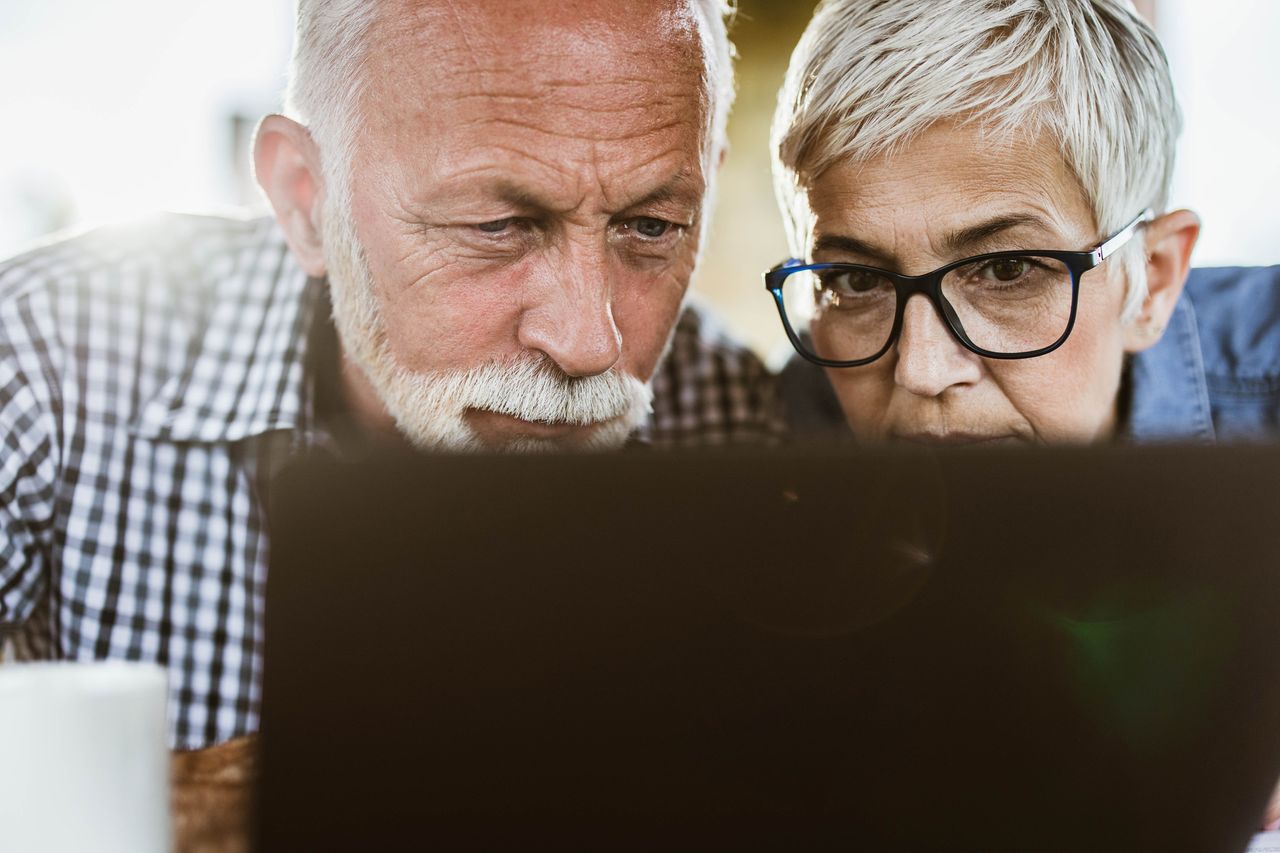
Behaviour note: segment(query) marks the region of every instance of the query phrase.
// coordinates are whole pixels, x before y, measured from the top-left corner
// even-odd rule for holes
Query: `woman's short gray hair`
[[[794,253],[802,257],[812,236],[806,191],[824,171],[838,161],[858,161],[889,153],[939,121],[974,121],[991,134],[1047,132],[1058,144],[1093,210],[1096,228],[1105,235],[1120,229],[1147,206],[1159,212],[1166,207],[1181,120],[1166,59],[1157,37],[1126,0],[825,0],[794,51],[773,126],[775,182]],[[1130,286],[1124,315],[1131,319],[1145,298],[1145,253],[1140,239],[1121,254]]]
[[[361,72],[368,36],[381,6],[381,0],[296,0],[296,36],[290,72],[286,111],[308,127],[321,148],[326,182],[330,192],[344,202],[349,191],[349,169],[361,120],[359,107],[364,78]],[[685,0],[700,18],[707,64],[707,89],[714,99],[711,133],[717,147],[724,146],[728,114],[734,97],[733,50],[726,28],[733,13],[733,0]]]

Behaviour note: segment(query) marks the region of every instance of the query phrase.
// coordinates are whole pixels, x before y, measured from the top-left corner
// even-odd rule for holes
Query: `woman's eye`
[[[987,269],[990,276],[1001,282],[1010,282],[1016,280],[1027,272],[1030,265],[1025,259],[1004,259],[992,262]]]
[[[855,270],[851,271],[829,271],[824,275],[820,276],[824,287],[835,292],[849,294],[861,294],[873,291],[887,282],[882,277],[863,271]]]

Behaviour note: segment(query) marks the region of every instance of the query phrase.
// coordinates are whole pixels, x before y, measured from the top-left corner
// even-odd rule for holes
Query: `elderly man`
[[[273,222],[171,217],[146,228],[104,230],[35,251],[0,266],[0,632],[11,638],[19,657],[156,660],[170,669],[172,741],[177,748],[199,748],[254,731],[258,718],[262,594],[267,556],[263,495],[273,471],[294,452],[320,447],[355,455],[372,442],[406,440],[421,447],[450,449],[615,448],[632,438],[667,445],[769,437],[768,395],[758,363],[683,308],[699,247],[733,87],[723,10],[716,0],[674,0],[638,4],[616,0],[455,2],[422,0],[304,0],[299,5],[290,115],[266,118],[256,140],[257,175],[277,214]]]

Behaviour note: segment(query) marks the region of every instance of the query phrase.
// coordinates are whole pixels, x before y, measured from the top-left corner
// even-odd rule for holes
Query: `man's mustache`
[[[515,357],[492,361],[471,369],[434,373],[429,376],[410,374],[405,378],[430,397],[443,396],[464,408],[493,412],[532,422],[585,425],[614,420],[641,406],[648,410],[652,395],[649,385],[614,368],[593,376],[572,376],[564,372],[545,354],[525,352]]]

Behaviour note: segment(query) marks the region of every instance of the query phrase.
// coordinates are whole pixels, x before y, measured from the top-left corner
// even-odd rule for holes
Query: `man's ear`
[[[257,131],[254,146],[255,177],[270,201],[288,243],[299,264],[308,275],[321,278],[326,271],[322,241],[320,196],[323,183],[318,149],[307,128],[282,115],[269,115],[261,122]]]
[[[1125,327],[1125,350],[1130,353],[1140,352],[1152,346],[1160,340],[1183,289],[1190,267],[1191,254],[1199,236],[1201,224],[1198,215],[1188,210],[1179,210],[1162,215],[1146,225],[1143,232],[1146,248],[1147,296],[1137,317]]]

